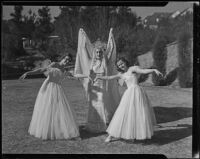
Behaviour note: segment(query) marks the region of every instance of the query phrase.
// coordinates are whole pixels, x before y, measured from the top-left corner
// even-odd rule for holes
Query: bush
[[[48,48],[46,52],[45,51],[44,56],[52,61],[57,61],[59,56],[60,52],[62,52],[63,48],[61,48],[58,41],[53,39],[50,39],[48,43]]]
[[[163,73],[164,76],[166,73],[166,68],[167,52],[166,48],[167,40],[162,34],[158,36],[155,41],[153,48],[153,55],[154,63],[153,61],[154,68],[158,69],[161,73]],[[152,80],[155,85],[163,85],[165,84],[164,80],[161,76],[157,76],[154,72],[152,75]]]
[[[23,68],[23,66],[19,63],[9,62],[6,62],[2,63],[2,76],[3,80],[10,79],[15,79],[20,77],[25,71]]]
[[[174,69],[167,74],[165,78],[165,83],[166,85],[170,85],[176,80],[178,72],[178,67]]]
[[[188,30],[184,28],[180,34],[179,36],[178,53],[178,61],[179,65],[178,78],[180,86],[184,88],[191,87],[192,85],[192,75],[191,71],[192,71],[191,67],[192,67],[191,57],[191,53],[190,46],[191,48],[190,39],[191,35],[189,31],[190,30]]]

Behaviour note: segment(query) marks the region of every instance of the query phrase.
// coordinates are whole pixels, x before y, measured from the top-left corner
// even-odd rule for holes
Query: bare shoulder
[[[123,74],[124,73],[119,72],[116,76],[120,78],[122,78]]]
[[[56,62],[51,62],[48,66],[48,68],[53,67],[54,67],[56,66]]]
[[[129,67],[129,70],[134,71],[138,71],[136,70],[140,69],[140,66],[136,65]]]

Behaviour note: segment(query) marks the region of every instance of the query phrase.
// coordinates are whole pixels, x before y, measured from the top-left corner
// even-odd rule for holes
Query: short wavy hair
[[[122,72],[124,72],[124,70],[122,70],[118,67],[117,63],[120,61],[123,61],[126,65],[128,68],[130,66],[129,62],[125,57],[121,57],[117,59],[115,63],[117,70],[117,71]]]
[[[65,57],[68,56],[70,58],[69,62],[72,62],[73,61],[73,57],[72,54],[68,53],[66,53],[62,55],[59,60],[61,60]]]

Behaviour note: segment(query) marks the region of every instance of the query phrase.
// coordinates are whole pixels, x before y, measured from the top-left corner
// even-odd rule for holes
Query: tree
[[[69,49],[76,50],[77,46],[78,36],[77,34],[80,27],[80,16],[79,12],[81,11],[81,7],[79,6],[60,6],[61,12],[59,16],[55,18],[55,22],[54,23],[55,29],[54,33],[60,37],[61,47],[62,45],[62,51],[69,50]]]
[[[22,13],[23,7],[21,6],[14,6],[14,12],[10,14],[12,18],[10,19],[12,20],[8,20],[8,24],[7,22],[8,28],[7,33],[9,33],[4,36],[4,43],[8,43],[4,45],[6,45],[6,53],[9,55],[6,55],[6,59],[8,60],[9,58],[10,60],[15,58],[26,54],[24,49],[23,48],[22,38],[23,36],[23,27],[22,29],[23,23],[23,18]]]
[[[28,37],[26,38],[32,39],[32,36],[35,30],[35,24],[36,18],[36,14],[32,12],[31,8],[28,12],[28,16],[24,15],[23,28],[23,37]]]
[[[167,38],[162,31],[161,31],[157,37],[154,44],[153,49],[153,57],[154,61],[153,62],[153,66],[156,68],[165,76],[166,72],[166,67],[167,53],[166,46],[168,42],[167,43]],[[158,76],[154,73],[152,76],[152,80],[155,85],[165,85],[165,81],[162,77]]]
[[[36,23],[36,27],[34,32],[33,35],[34,40],[36,40],[39,44],[39,50],[44,51],[42,52],[46,52],[48,49],[48,36],[54,31],[54,27],[52,23],[51,22],[51,16],[49,12],[51,10],[47,7],[49,6],[45,6],[38,10],[38,12],[39,18],[37,18]]]
[[[132,60],[136,57],[132,55],[133,47],[137,54],[137,49],[136,45],[137,39],[136,35],[140,34],[135,34],[136,30],[135,29],[137,21],[137,15],[131,11],[130,7],[104,6],[86,6],[82,7],[66,6],[64,7],[60,7],[62,13],[56,18],[55,23],[55,34],[59,35],[61,39],[63,47],[67,50],[71,49],[75,51],[72,52],[76,52],[78,39],[78,30],[82,27],[86,32],[92,43],[99,39],[102,41],[107,42],[110,28],[114,28],[113,33],[115,36],[117,51],[120,54],[126,54],[132,56]]]
[[[23,7],[21,6],[14,6],[14,13],[11,13],[10,16],[12,17],[12,21],[14,21],[19,27],[22,22],[22,15]]]

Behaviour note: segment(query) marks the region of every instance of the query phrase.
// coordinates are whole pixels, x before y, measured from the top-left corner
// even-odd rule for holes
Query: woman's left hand
[[[163,77],[163,74],[156,69],[154,71],[159,77],[159,75]]]
[[[19,80],[24,80],[26,78],[27,74],[28,73],[24,73],[23,75],[19,77]]]
[[[98,79],[101,79],[101,76],[96,76],[94,80],[95,83]]]

